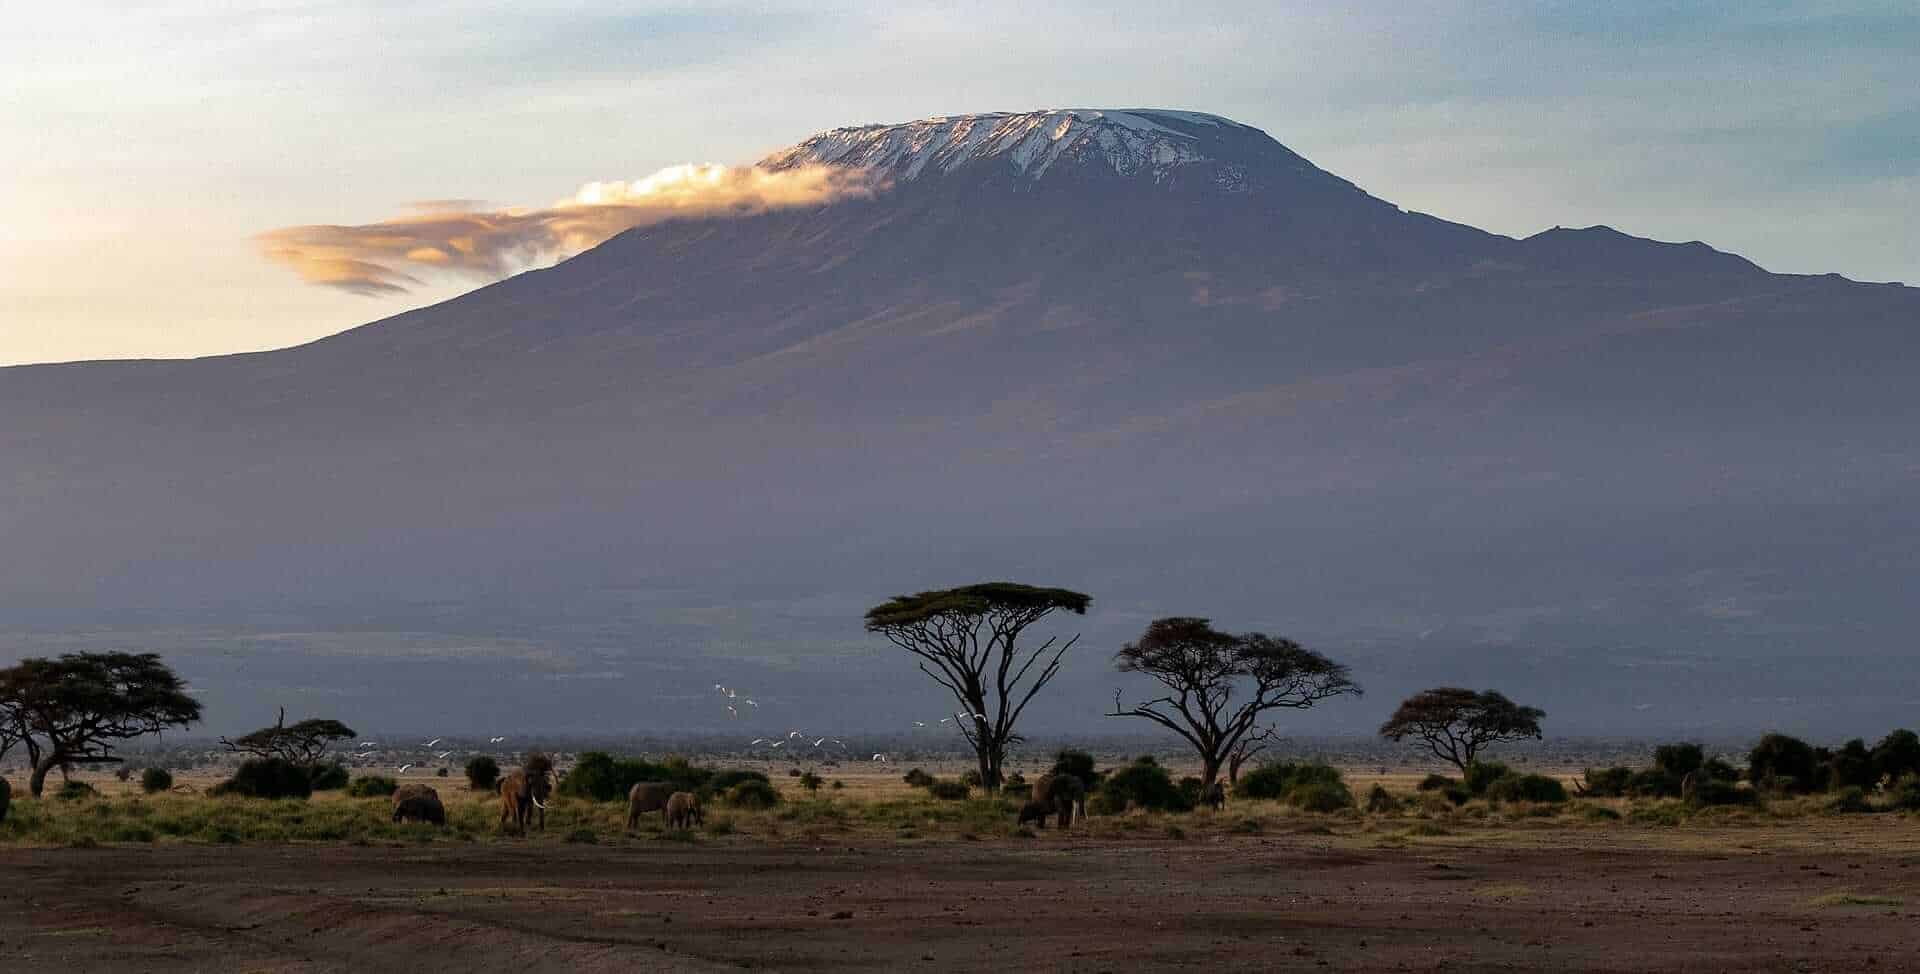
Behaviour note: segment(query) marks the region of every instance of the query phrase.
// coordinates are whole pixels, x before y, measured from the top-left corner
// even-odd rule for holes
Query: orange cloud
[[[751,215],[775,209],[821,205],[847,198],[868,196],[882,188],[864,171],[818,165],[778,171],[707,164],[668,167],[641,180],[588,183],[572,196],[543,209],[484,209],[467,200],[439,200],[414,205],[415,213],[372,224],[295,226],[268,231],[257,238],[266,258],[288,266],[306,282],[371,295],[402,293],[423,283],[418,275],[448,273],[483,279],[497,279],[536,264],[577,254],[624,230],[677,218]]]

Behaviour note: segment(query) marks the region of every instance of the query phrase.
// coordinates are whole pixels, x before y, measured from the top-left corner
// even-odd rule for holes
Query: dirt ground
[[[1220,837],[1206,840],[1100,843],[1052,832],[1025,842],[832,845],[661,842],[615,847],[555,843],[263,846],[166,845],[88,849],[0,848],[0,968],[66,971],[511,971],[542,964],[557,971],[914,970],[1130,971],[1148,969],[1404,971],[1920,971],[1920,892],[1920,848],[1814,854],[1754,847],[1728,852],[1685,849],[1425,846],[1360,850],[1316,834]]]

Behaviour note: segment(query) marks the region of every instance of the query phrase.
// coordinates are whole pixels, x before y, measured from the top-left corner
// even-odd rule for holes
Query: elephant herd
[[[507,776],[500,784],[502,803],[500,826],[504,830],[511,821],[515,831],[524,832],[530,823],[543,830],[547,800],[552,793],[555,776],[551,761],[543,755],[533,755],[524,768]],[[643,815],[660,812],[664,823],[670,829],[689,829],[704,822],[704,813],[698,796],[666,782],[638,782],[629,789],[625,828],[635,829]],[[1076,775],[1052,774],[1041,777],[1034,785],[1031,799],[1022,806],[1017,819],[1021,826],[1032,822],[1044,830],[1049,816],[1057,818],[1059,829],[1069,828],[1074,820],[1086,818],[1086,785]],[[434,790],[423,785],[410,785],[395,794],[394,821],[425,821],[444,825],[444,815]]]

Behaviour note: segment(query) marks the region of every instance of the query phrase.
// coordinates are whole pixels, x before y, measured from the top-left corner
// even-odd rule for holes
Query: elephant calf
[[[393,797],[392,821],[396,823],[416,822],[442,826],[446,824],[445,810],[436,790],[426,785],[410,784],[397,789]]]
[[[1023,826],[1032,821],[1040,830],[1046,829],[1046,819],[1053,809],[1050,804],[1036,800],[1026,802],[1020,809],[1017,824]]]
[[[689,829],[703,821],[703,813],[698,797],[691,792],[676,792],[671,797],[666,807],[665,815],[669,829]]]
[[[673,785],[663,782],[639,782],[632,786],[629,792],[629,803],[626,825],[628,831],[636,828],[641,815],[649,812],[660,811],[666,813],[671,798],[675,793]]]

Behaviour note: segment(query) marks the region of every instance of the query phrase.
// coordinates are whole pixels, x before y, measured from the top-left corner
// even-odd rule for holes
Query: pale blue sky
[[[265,0],[214,4],[69,1],[9,9],[0,56],[0,363],[82,358],[192,355],[280,346],[336,331],[471,287],[459,281],[397,297],[370,298],[307,285],[260,257],[253,235],[289,224],[374,222],[417,200],[459,198],[544,206],[591,180],[636,178],[677,162],[744,162],[826,127],[967,111],[1152,105],[1217,112],[1259,127],[1317,163],[1400,205],[1510,234],[1601,222],[1656,239],[1701,239],[1777,270],[1920,282],[1920,5],[1898,2],[1317,2],[872,4],[827,2],[689,5],[586,2],[453,3],[430,0]]]

